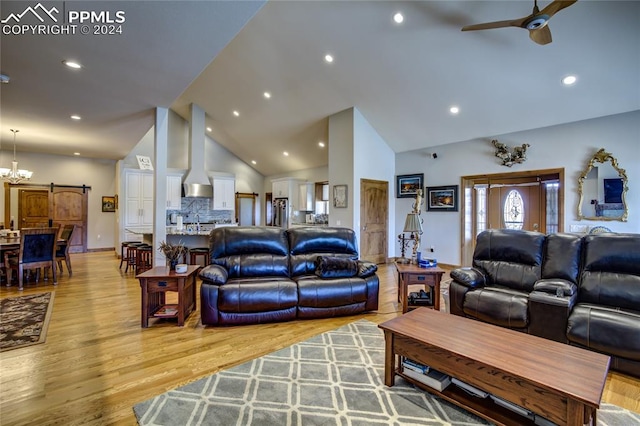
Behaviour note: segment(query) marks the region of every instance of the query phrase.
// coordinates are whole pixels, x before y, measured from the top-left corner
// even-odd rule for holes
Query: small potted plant
[[[186,257],[188,250],[185,246],[181,241],[176,244],[172,244],[162,241],[159,246],[158,250],[163,253],[170,267],[170,270],[175,270],[176,265],[184,258]]]

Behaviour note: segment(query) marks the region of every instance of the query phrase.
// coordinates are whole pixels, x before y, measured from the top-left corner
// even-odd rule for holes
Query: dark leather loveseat
[[[226,227],[213,230],[210,235],[210,264],[201,270],[201,317],[203,325],[236,325],[349,315],[378,309],[379,280],[376,274],[377,266],[370,262],[359,260],[355,234],[353,230],[347,228],[317,227],[294,228],[287,230],[275,227]]]
[[[594,350],[611,356],[611,368],[640,378],[640,234],[600,234],[581,237],[573,234],[543,234],[525,231],[507,230],[487,230],[478,235],[472,268],[461,268],[451,271],[450,300],[451,313],[468,317],[550,339]]]

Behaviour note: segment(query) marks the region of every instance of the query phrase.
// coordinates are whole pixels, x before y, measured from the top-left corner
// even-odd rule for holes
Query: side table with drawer
[[[135,276],[140,280],[142,302],[141,313],[141,327],[147,328],[149,317],[164,318],[178,318],[178,326],[183,326],[186,318],[196,309],[196,285],[197,271],[201,269],[199,265],[189,265],[186,273],[179,273],[166,267],[155,267]],[[168,291],[178,292],[178,305],[167,305],[165,296]]]
[[[445,270],[438,267],[423,268],[413,264],[407,264],[395,263],[398,274],[398,289],[399,299],[402,304],[402,311],[404,315],[410,308],[408,304],[408,287],[411,285],[422,285],[426,288],[428,286],[433,287],[434,292],[433,297],[433,307],[435,311],[440,311],[440,282]]]

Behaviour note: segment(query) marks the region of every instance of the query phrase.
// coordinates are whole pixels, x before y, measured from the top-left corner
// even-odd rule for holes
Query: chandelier
[[[29,180],[34,172],[22,169],[18,169],[18,163],[16,160],[16,135],[20,130],[9,129],[14,135],[13,160],[11,169],[5,168],[0,168],[0,179],[4,180],[12,184],[17,184],[24,180]]]

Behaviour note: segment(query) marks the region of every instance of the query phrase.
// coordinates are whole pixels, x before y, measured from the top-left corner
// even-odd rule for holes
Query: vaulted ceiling
[[[510,28],[461,33],[463,25],[524,17],[531,12],[533,1],[316,1],[224,2],[220,1],[110,2],[45,2],[62,10],[125,11],[122,35],[2,35],[1,73],[11,76],[11,83],[0,85],[2,143],[6,150],[13,139],[9,128],[19,128],[18,150],[115,159],[124,157],[153,125],[153,107],[170,107],[187,120],[189,104],[196,103],[206,111],[210,136],[265,176],[327,165],[327,147],[319,148],[318,142],[327,142],[328,116],[355,106],[394,150],[399,152],[604,116],[640,109],[640,1],[597,1],[581,0],[550,19],[553,43],[542,46],[530,41],[526,29]],[[0,14],[3,20],[37,2],[1,2]],[[60,62],[72,58],[84,64],[81,70],[69,70]],[[576,85],[564,88],[559,80],[570,73],[578,77]],[[391,19],[397,11],[406,18],[400,26]],[[448,111],[453,104],[461,110],[456,116]],[[83,116],[79,122],[70,120],[71,113]],[[332,64],[324,61],[326,53],[334,57]]]

